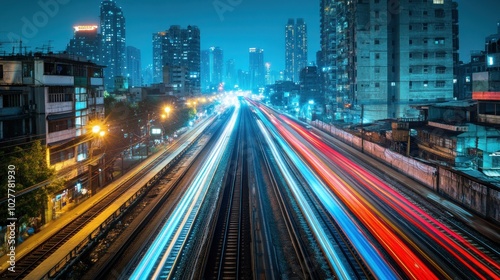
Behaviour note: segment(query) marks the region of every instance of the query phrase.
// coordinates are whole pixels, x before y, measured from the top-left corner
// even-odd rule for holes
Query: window
[[[374,70],[375,73],[380,73],[380,67],[375,67]]]
[[[4,108],[11,107],[20,107],[21,105],[21,93],[9,93],[3,95],[3,106]]]
[[[426,59],[428,58],[428,53],[426,52],[424,53],[423,54],[423,58]]]
[[[444,4],[444,0],[433,0],[433,4]]]
[[[446,67],[442,66],[437,66],[435,70],[436,74],[444,74],[446,71]]]
[[[409,73],[413,73],[413,68],[411,66],[409,69]]]
[[[444,52],[437,52],[435,56],[437,57],[435,58],[445,58],[446,57],[446,53]]]
[[[445,81],[436,81],[435,87],[437,88],[441,88],[445,87]]]
[[[428,15],[428,12],[427,11],[423,11],[423,15],[426,16]]]
[[[441,18],[445,17],[445,13],[444,9],[435,9],[435,17],[437,18]]]
[[[412,25],[409,25],[409,30],[412,30],[413,29]]]
[[[426,31],[428,30],[428,23],[423,23],[422,28],[425,32]]]
[[[439,37],[435,38],[434,44],[437,45],[444,45],[445,40],[446,39],[442,37]]]
[[[409,43],[411,46],[412,44],[412,40],[410,38]]]
[[[69,87],[55,86],[50,86],[48,89],[48,102],[50,103],[63,102],[69,102],[73,101],[73,88]]]
[[[375,45],[379,45],[380,44],[380,40],[379,39],[375,39],[374,42]]]
[[[49,133],[66,130],[71,128],[75,127],[74,122],[74,118],[68,118],[70,119],[65,119],[50,121],[48,121],[48,127]]]
[[[380,87],[380,83],[378,82],[376,82],[375,85],[376,88],[379,88]]]
[[[443,23],[435,23],[434,25],[434,29],[437,30],[444,30],[445,28],[445,24]]]
[[[33,63],[27,62],[28,63],[23,63],[22,67],[23,77],[33,77],[34,65]]]
[[[380,25],[374,25],[374,29],[375,31],[379,31],[380,29]]]
[[[426,74],[428,73],[428,66],[424,66],[423,69],[423,73]]]
[[[412,58],[413,57],[413,53],[410,52],[409,54],[409,58]]]
[[[380,54],[378,53],[375,54],[375,59],[380,59]]]
[[[412,81],[409,81],[409,88],[412,89],[413,83]]]
[[[424,81],[423,84],[424,87],[427,87],[428,85],[428,81]]]
[[[375,11],[374,13],[374,17],[377,18],[379,18],[379,13],[380,15],[379,11]]]

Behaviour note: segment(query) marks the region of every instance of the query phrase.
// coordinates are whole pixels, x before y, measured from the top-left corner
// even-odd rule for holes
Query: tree
[[[15,147],[14,152],[10,154],[5,161],[2,161],[2,170],[8,170],[8,166],[15,166],[15,175],[16,193],[39,183],[46,181],[50,182],[47,186],[36,189],[22,195],[16,195],[15,200],[15,214],[20,224],[26,222],[33,217],[42,217],[42,222],[44,222],[44,211],[47,204],[49,195],[61,190],[64,188],[64,181],[56,178],[56,174],[55,170],[49,167],[46,161],[46,148],[42,146],[38,139],[25,149],[21,147]],[[7,208],[5,204],[0,207],[0,217],[7,217]],[[2,175],[2,186],[7,186],[7,177]],[[1,194],[2,198],[7,196],[7,188],[2,188]],[[2,219],[2,222],[6,223],[7,219]]]

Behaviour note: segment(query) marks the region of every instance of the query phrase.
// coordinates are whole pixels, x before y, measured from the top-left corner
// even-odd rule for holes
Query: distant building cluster
[[[142,85],[141,70],[141,59],[140,50],[131,46],[126,46],[126,31],[125,18],[122,9],[118,6],[114,0],[105,0],[101,2],[100,13],[100,24],[96,25],[74,26],[74,37],[70,41],[67,47],[66,52],[70,54],[80,56],[95,63],[106,66],[104,71],[105,87],[108,92],[122,91],[130,86],[138,86]]]

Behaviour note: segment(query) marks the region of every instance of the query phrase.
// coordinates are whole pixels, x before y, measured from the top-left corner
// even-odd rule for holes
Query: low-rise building
[[[103,66],[65,54],[46,54],[36,53],[32,55],[0,56],[0,142],[4,145],[17,145],[30,142],[39,138],[47,148],[47,161],[49,165],[70,181],[87,172],[92,152],[96,153],[96,137],[92,133],[90,126],[93,122],[98,123],[104,119],[104,99]]]

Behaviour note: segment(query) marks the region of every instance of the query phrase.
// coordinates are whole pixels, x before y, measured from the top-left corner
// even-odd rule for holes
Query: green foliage
[[[15,172],[16,194],[20,191],[42,182],[47,181],[51,182],[47,187],[40,188],[22,195],[16,195],[15,200],[15,213],[17,218],[22,222],[31,217],[37,217],[43,214],[43,210],[46,206],[48,195],[52,194],[64,188],[64,181],[60,179],[56,179],[55,171],[49,167],[46,161],[46,149],[41,145],[40,141],[34,141],[32,145],[24,149],[20,147],[14,148],[14,152],[1,164],[2,171],[6,175],[9,165],[15,166]],[[7,213],[7,208],[5,203],[0,208],[0,217],[6,217]],[[1,188],[1,197],[7,197],[7,187]],[[2,175],[2,186],[7,186],[7,176]],[[2,222],[6,222],[6,219],[2,219]]]

